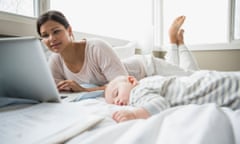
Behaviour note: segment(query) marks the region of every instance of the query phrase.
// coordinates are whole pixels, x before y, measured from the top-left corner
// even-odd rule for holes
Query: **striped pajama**
[[[220,106],[224,106],[232,108],[234,110],[240,108],[240,72],[226,72],[208,71],[202,70],[194,72],[191,76],[178,77],[174,76],[169,77],[155,76],[146,78],[140,81],[140,84],[133,89],[131,93],[130,100],[130,105],[138,107],[142,107],[146,109],[149,113],[154,114],[159,112],[170,107],[189,104],[196,104],[215,103]]]

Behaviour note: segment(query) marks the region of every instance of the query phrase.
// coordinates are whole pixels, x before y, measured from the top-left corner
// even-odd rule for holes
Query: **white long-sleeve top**
[[[84,84],[86,83],[93,84],[101,86],[106,84],[114,78],[119,75],[128,75],[127,71],[123,65],[120,60],[112,49],[111,45],[105,41],[100,39],[94,39],[87,39],[86,43],[85,54],[84,62],[82,67],[80,71],[76,73],[71,72],[65,64],[63,58],[58,54],[53,53],[50,57],[49,60],[49,65],[56,83],[60,82],[60,81],[69,79],[75,81],[79,84]]]
[[[135,76],[139,80],[147,76],[158,75],[166,76],[173,75],[188,75],[192,73],[192,69],[197,69],[197,64],[190,52],[187,48],[183,45],[177,48],[177,45],[170,45],[168,49],[166,60],[161,59],[155,57],[151,55],[136,55],[132,57],[125,59],[121,61],[120,60],[112,49],[111,45],[105,41],[100,39],[87,39],[85,51],[85,57],[83,66],[81,70],[77,73],[71,72],[65,64],[64,61],[60,55],[53,53],[49,58],[49,65],[56,83],[67,79],[76,81],[79,84],[83,84],[87,83],[101,86],[106,84],[110,81],[117,76],[122,75],[131,75]],[[182,58],[186,60],[180,60],[179,58]]]

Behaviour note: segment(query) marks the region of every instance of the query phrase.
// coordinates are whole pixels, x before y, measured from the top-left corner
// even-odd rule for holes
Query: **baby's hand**
[[[134,113],[134,112],[127,110],[119,110],[121,111],[117,111],[113,113],[112,117],[117,123],[129,120],[136,119],[136,117]]]

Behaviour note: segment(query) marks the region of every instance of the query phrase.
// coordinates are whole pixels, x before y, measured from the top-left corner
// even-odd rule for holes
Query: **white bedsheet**
[[[117,124],[116,122],[111,119],[111,115],[115,110],[122,109],[131,109],[131,107],[123,107],[107,104],[102,100],[88,99],[77,102],[78,106],[79,112],[87,113],[105,117],[106,118],[94,127],[78,135],[66,142],[68,144],[240,144],[240,110],[234,111],[227,108],[220,108],[214,104],[196,105],[189,105],[172,108],[153,116],[150,118],[145,120],[141,119],[129,121]]]
[[[67,142],[69,144],[161,144],[159,143],[166,144],[240,144],[240,110],[236,111],[233,111],[227,108],[220,108],[214,104],[196,105],[190,105],[172,108],[154,116],[146,120],[138,119],[140,120],[134,120],[117,124],[110,118],[112,112],[119,108],[112,105],[107,105],[107,106],[103,103],[96,103],[92,102],[95,108],[94,113],[101,115],[105,115],[106,117],[105,121],[104,121],[96,127],[89,131],[83,133],[74,138]],[[87,105],[90,101],[83,102]],[[88,109],[92,109],[89,106]],[[97,111],[96,107],[99,107]]]

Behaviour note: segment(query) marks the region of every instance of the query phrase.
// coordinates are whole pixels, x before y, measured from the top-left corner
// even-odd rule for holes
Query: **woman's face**
[[[67,29],[61,24],[52,20],[50,20],[46,22],[40,27],[40,31],[42,39],[42,40],[49,49],[53,52],[57,53],[61,53],[71,42],[71,32],[72,32],[70,27],[67,28]]]

